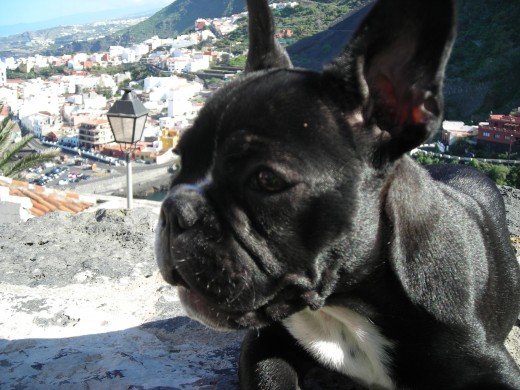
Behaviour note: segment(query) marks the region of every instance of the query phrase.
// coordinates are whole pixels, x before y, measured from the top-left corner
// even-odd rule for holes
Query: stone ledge
[[[153,255],[154,235],[158,209],[157,204],[143,202],[142,207],[131,210],[118,209],[108,210],[104,209],[72,215],[57,211],[21,224],[0,224],[0,361],[0,388],[63,389],[83,388],[100,389],[209,389],[231,390],[237,388],[237,363],[242,332],[221,333],[210,330],[187,318],[180,305],[175,289],[163,282],[158,273]],[[513,234],[520,235],[520,192],[503,187],[502,191],[508,210],[508,223]],[[520,363],[520,330],[515,327],[507,343],[516,360]]]

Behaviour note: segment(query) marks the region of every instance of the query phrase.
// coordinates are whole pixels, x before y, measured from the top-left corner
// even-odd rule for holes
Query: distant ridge
[[[72,52],[84,51],[86,52],[107,50],[112,45],[128,46],[132,44],[138,43],[156,35],[163,38],[173,37],[182,33],[193,26],[196,18],[217,18],[243,12],[245,9],[245,0],[178,0],[165,7],[144,21],[103,39],[87,42],[74,42],[64,46],[58,51],[54,50],[47,54],[64,54]]]
[[[127,34],[134,40],[139,41],[149,38],[150,34],[165,37],[171,37],[182,33],[187,29],[194,26],[194,23],[197,18],[217,18],[243,12],[246,6],[245,0],[177,0],[161,10],[146,20],[123,31],[123,35]]]
[[[513,109],[520,107],[520,48],[518,42],[518,22],[520,18],[520,8],[517,0],[502,0],[498,2],[491,2],[487,0],[457,0],[458,16],[458,34],[447,69],[444,88],[445,100],[445,117],[450,120],[455,118],[474,124],[487,119],[490,111],[507,114]],[[319,70],[339,54],[349,41],[353,33],[374,2],[351,14],[325,31],[304,39],[288,47],[288,51],[293,62],[297,66]]]
[[[296,66],[318,70],[321,70],[323,66],[340,54],[356,30],[358,26],[374,5],[376,1],[372,0],[370,3],[355,10],[348,14],[340,21],[324,31],[307,38],[305,38],[288,47],[287,49],[292,61]]]
[[[126,9],[84,13],[71,15],[30,23],[21,23],[10,25],[6,25],[0,26],[0,37],[16,35],[28,32],[33,32],[41,30],[54,28],[60,26],[69,26],[79,24],[86,24],[96,22],[126,18],[146,16],[154,14],[159,9],[146,6],[142,6],[138,7],[133,7]]]

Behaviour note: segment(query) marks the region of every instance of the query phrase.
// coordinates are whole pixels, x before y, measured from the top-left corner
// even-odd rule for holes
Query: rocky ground
[[[216,333],[188,319],[183,312],[174,289],[161,280],[153,256],[153,239],[158,210],[147,209],[107,210],[73,216],[58,212],[30,221],[23,225],[0,225],[0,389],[232,389],[236,387],[236,367],[241,333]]]
[[[520,250],[518,240],[514,239],[520,237],[520,190],[514,189],[510,187],[499,187],[500,191],[502,195],[506,206],[507,218],[507,222],[509,230],[516,243],[516,248]],[[520,255],[520,251],[516,252]]]
[[[0,225],[0,389],[209,389],[229,390],[237,387],[236,367],[242,333],[217,333],[189,320],[183,312],[174,289],[164,283],[158,274],[153,255],[154,232],[158,209],[148,207],[131,210],[104,210],[72,216],[62,213],[55,213],[17,225],[8,224]],[[520,192],[507,188],[501,188],[508,211],[508,222],[512,235],[520,238]],[[516,327],[511,334],[508,346],[520,363],[520,331]]]

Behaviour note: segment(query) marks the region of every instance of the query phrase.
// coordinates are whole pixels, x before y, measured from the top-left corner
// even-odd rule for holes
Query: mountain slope
[[[458,0],[459,21],[458,36],[447,70],[445,89],[446,102],[445,109],[447,119],[476,123],[487,118],[490,111],[505,113],[520,105],[520,47],[518,43],[517,23],[520,18],[520,8],[517,0],[502,0],[496,3],[485,0]],[[86,42],[75,42],[49,54],[54,54],[84,51],[89,52],[107,50],[110,45],[120,45],[127,46],[155,35],[172,37],[192,27],[198,17],[211,18],[229,15],[245,11],[245,0],[177,0],[145,21],[102,40]],[[277,14],[277,26],[284,29],[305,30],[300,36],[316,31],[316,26],[326,29],[331,20],[321,24],[323,13],[312,14],[319,4],[337,8],[333,9],[358,9],[326,30],[289,46],[288,51],[295,65],[308,68],[320,69],[326,63],[339,54],[369,9],[362,7],[374,0],[299,0],[301,4],[315,21],[310,28],[300,19],[291,19],[291,15]]]
[[[518,42],[517,24],[520,19],[520,8],[517,0],[502,0],[498,2],[490,2],[486,0],[458,0],[458,35],[447,70],[445,86],[445,106],[446,118],[463,120],[475,123],[486,119],[490,111],[508,113],[520,104],[520,48]],[[288,47],[288,51],[295,65],[316,69],[320,69],[340,52],[347,43],[356,27],[369,8],[364,8],[323,32],[302,40]]]
[[[301,67],[319,70],[326,64],[341,53],[343,49],[350,39],[357,27],[370,10],[374,2],[369,0],[367,4],[362,6],[343,18],[343,19],[326,30],[307,38],[305,38],[288,47],[287,50],[294,64]]]
[[[197,18],[215,18],[243,12],[245,9],[245,0],[178,0],[159,11],[151,17],[144,21],[123,31],[121,34],[127,36],[130,41],[138,42],[149,38],[150,36],[157,35],[161,37],[169,37],[176,36],[192,26]]]
[[[520,18],[520,8],[518,0],[501,0],[497,2],[490,2],[486,0],[459,0],[459,17],[458,36],[447,71],[448,80],[445,89],[447,107],[446,112],[450,118],[463,118],[467,120],[477,122],[486,118],[491,110],[497,113],[508,113],[514,108],[520,106],[520,45],[518,39],[518,22]]]
[[[197,18],[215,18],[239,13],[245,11],[245,0],[177,0],[164,8],[146,20],[142,22],[103,39],[92,41],[75,42],[61,46],[59,49],[54,49],[48,50],[46,54],[64,54],[72,52],[89,52],[106,51],[112,45],[130,46],[129,45],[141,42],[155,35],[162,37],[174,37],[182,33],[187,29],[191,28]]]

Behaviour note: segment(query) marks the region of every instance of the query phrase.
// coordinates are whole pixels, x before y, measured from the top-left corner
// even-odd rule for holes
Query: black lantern
[[[142,137],[148,113],[148,111],[131,88],[124,88],[125,92],[121,99],[115,102],[107,113],[107,115],[116,143],[134,144],[139,141]]]
[[[125,93],[119,101],[116,101],[107,113],[108,120],[116,142],[122,144],[128,144],[132,145],[139,141],[142,137],[148,113],[148,111],[141,102],[131,88],[124,88]],[[126,162],[127,166],[127,205],[128,209],[132,209],[133,197],[132,170],[131,157],[131,146],[125,149]]]

